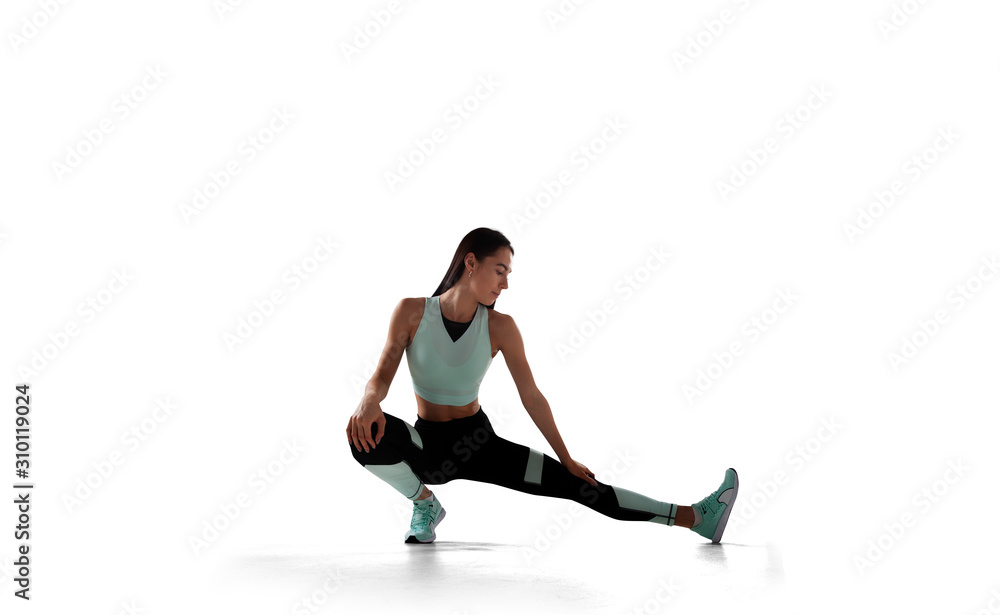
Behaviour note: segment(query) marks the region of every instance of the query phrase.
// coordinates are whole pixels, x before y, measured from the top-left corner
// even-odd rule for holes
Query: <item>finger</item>
[[[375,442],[371,434],[371,427],[374,422],[365,426],[364,433],[364,437],[363,442],[366,442],[370,444],[371,448],[375,448]]]
[[[356,422],[352,420],[351,427],[351,439],[352,443],[359,452],[362,450],[361,444],[358,437],[357,428]]]
[[[363,433],[363,426],[362,421],[356,419],[354,423],[354,430],[355,436],[361,448],[359,450],[363,449],[365,453],[370,452],[364,437]]]

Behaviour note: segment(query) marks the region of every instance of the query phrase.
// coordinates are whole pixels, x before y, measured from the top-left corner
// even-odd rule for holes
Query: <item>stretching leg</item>
[[[468,452],[468,462],[462,465],[463,472],[455,477],[494,484],[531,494],[572,500],[614,519],[632,521],[649,521],[674,526],[680,508],[684,518],[691,514],[690,507],[678,507],[676,504],[659,501],[627,489],[606,484],[598,480],[596,486],[573,474],[555,458],[531,448],[502,438],[489,428],[487,438],[477,450]],[[679,525],[690,527],[689,519],[683,518]]]

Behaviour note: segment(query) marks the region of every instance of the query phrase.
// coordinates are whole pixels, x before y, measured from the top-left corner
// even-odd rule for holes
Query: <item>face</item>
[[[476,269],[469,279],[472,284],[472,288],[480,303],[487,305],[491,305],[507,286],[508,275],[512,272],[511,267],[512,254],[509,248],[504,247],[497,250],[495,255],[487,257],[477,265]]]

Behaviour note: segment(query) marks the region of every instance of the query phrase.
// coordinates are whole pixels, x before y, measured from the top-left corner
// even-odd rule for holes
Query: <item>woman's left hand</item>
[[[570,459],[563,463],[563,464],[569,471],[573,475],[583,479],[593,486],[597,486],[597,482],[594,478],[594,474],[585,466],[581,463],[572,459]]]

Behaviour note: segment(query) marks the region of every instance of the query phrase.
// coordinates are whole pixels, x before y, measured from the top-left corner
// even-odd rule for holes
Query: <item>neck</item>
[[[466,322],[471,321],[474,317],[478,308],[479,302],[469,291],[465,286],[456,285],[446,291],[439,296],[439,301],[441,308],[441,312],[445,318],[457,322]]]

